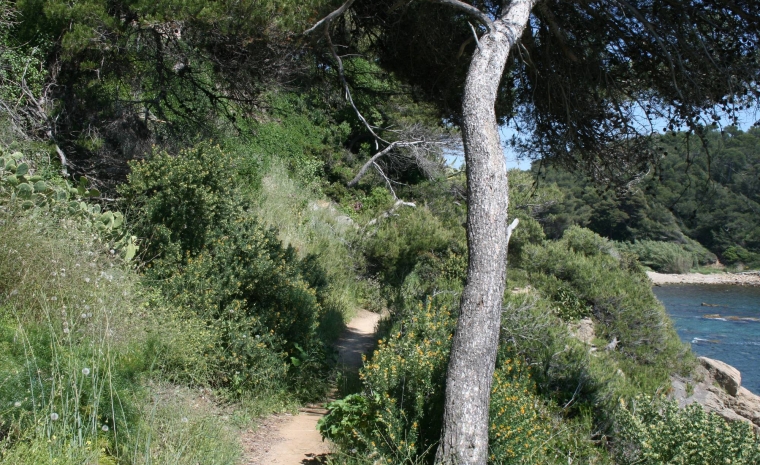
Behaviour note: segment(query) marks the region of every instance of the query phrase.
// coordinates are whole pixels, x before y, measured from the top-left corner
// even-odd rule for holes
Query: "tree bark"
[[[488,453],[489,401],[498,345],[501,309],[505,283],[508,236],[515,224],[507,227],[508,188],[506,166],[500,141],[494,107],[498,89],[510,50],[520,37],[529,20],[530,12],[537,0],[513,0],[501,16],[489,25],[489,31],[480,38],[467,74],[463,106],[463,132],[468,188],[467,236],[469,253],[467,280],[461,299],[459,316],[448,368],[442,434],[436,457],[436,464],[455,465],[486,465]]]

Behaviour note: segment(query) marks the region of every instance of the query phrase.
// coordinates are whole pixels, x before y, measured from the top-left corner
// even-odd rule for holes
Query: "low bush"
[[[611,352],[625,376],[629,377],[638,388],[650,394],[667,383],[671,372],[687,370],[693,360],[686,346],[681,343],[664,309],[652,292],[648,279],[636,262],[629,255],[618,253],[613,244],[590,231],[576,227],[570,227],[561,240],[542,247],[534,247],[528,252],[530,259],[526,261],[526,267],[540,291],[543,283],[559,278],[573,293],[574,297],[589,306],[596,325],[596,336],[604,341],[616,340],[615,350]]]
[[[639,397],[624,405],[619,410],[617,426],[617,437],[614,447],[617,463],[624,465],[640,464],[645,465],[665,464],[682,465],[707,465],[720,464],[747,465],[760,463],[760,442],[749,424],[741,422],[729,422],[714,413],[707,413],[698,403],[693,403],[680,410],[675,402],[643,396]]]
[[[430,463],[434,456],[441,429],[445,374],[456,317],[444,306],[440,306],[435,299],[429,299],[426,304],[411,305],[396,321],[360,374],[365,389],[329,405],[330,412],[319,424],[322,435],[335,441],[345,453],[352,451],[350,455],[369,458],[373,463]],[[505,343],[499,356],[492,386],[489,435],[490,451],[489,463],[497,464],[520,463],[567,463],[567,457],[585,456],[593,464],[598,454],[592,451],[589,443],[578,438],[588,434],[586,429],[579,433],[561,425],[551,410],[538,395],[528,365]]]
[[[381,274],[384,283],[393,286],[400,286],[406,277],[414,268],[420,256],[426,253],[437,253],[444,252],[450,245],[452,235],[431,212],[424,207],[399,209],[398,215],[380,221],[378,226],[370,232],[370,236],[365,239],[364,244],[366,255],[372,270]]]
[[[751,252],[740,246],[736,245],[729,247],[723,251],[722,256],[726,263],[730,265],[754,268],[760,268],[760,253]]]
[[[688,272],[694,267],[715,263],[717,257],[695,241],[691,240],[684,244],[646,240],[631,242],[617,242],[616,247],[621,251],[635,255],[641,264],[648,267],[657,272],[682,274]]]
[[[317,336],[318,323],[326,316],[324,304],[329,300],[327,276],[317,260],[309,256],[299,258],[294,248],[283,246],[274,229],[265,227],[248,211],[253,203],[235,187],[237,160],[216,146],[200,144],[175,156],[159,152],[149,159],[133,164],[128,184],[120,188],[127,202],[132,204],[136,214],[135,233],[146,241],[143,257],[149,260],[145,276],[158,285],[170,303],[201,318],[212,335],[205,352],[209,360],[207,364],[217,370],[213,378],[219,385],[229,387],[239,395],[249,390],[264,392],[285,388],[286,383],[300,380],[295,388],[306,397],[318,396],[324,388],[322,341]]]

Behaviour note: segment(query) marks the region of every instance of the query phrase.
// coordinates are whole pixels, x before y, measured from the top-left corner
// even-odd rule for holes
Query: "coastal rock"
[[[741,385],[741,373],[735,368],[723,362],[705,357],[699,357],[699,360],[702,366],[707,369],[714,380],[729,394],[735,397]]]
[[[678,376],[672,376],[672,390],[670,396],[682,407],[697,402],[706,410],[717,414],[730,421],[742,421],[752,424],[756,432],[760,433],[760,396],[754,394],[745,388],[741,387],[741,373],[733,367],[722,362],[704,357],[700,357],[700,363],[689,378]],[[737,387],[732,394],[730,390],[733,386]]]
[[[736,397],[735,405],[733,407],[736,412],[741,416],[749,419],[756,425],[760,425],[760,397],[747,390],[746,388],[740,387]]]

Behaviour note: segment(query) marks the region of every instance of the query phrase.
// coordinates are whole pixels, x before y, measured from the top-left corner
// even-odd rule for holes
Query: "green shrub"
[[[743,265],[751,267],[756,267],[760,266],[760,254],[751,252],[740,246],[737,245],[728,247],[721,255],[727,264],[736,265]]]
[[[210,144],[201,144],[174,157],[162,152],[145,161],[133,164],[128,184],[120,189],[136,208],[137,218],[135,231],[148,241],[143,248],[152,260],[148,265],[147,276],[158,284],[170,303],[203,319],[213,336],[207,347],[208,365],[217,368],[214,378],[220,385],[230,387],[239,395],[250,389],[266,392],[283,387],[289,373],[291,381],[301,379],[301,387],[312,396],[319,394],[315,389],[324,387],[319,373],[324,367],[320,341],[316,336],[319,322],[325,316],[321,302],[327,303],[327,275],[313,256],[298,258],[294,247],[283,247],[274,229],[264,227],[247,210],[250,203],[235,187],[235,159]],[[313,379],[309,382],[298,374],[309,372]]]
[[[426,304],[413,305],[398,318],[360,374],[364,387],[363,394],[354,394],[329,405],[330,412],[319,424],[322,434],[340,446],[345,453],[368,458],[378,463],[429,463],[433,458],[440,435],[446,370],[453,331],[456,320],[447,308],[431,298]],[[572,434],[563,429],[543,400],[538,396],[527,365],[505,343],[500,351],[492,387],[489,430],[490,454],[489,463],[497,464],[518,463],[552,463],[555,450],[570,451],[569,456],[577,456],[580,447],[569,445]],[[562,455],[556,462],[567,463]]]
[[[168,306],[160,295],[141,284],[136,273],[111,251],[102,229],[79,213],[51,204],[25,209],[10,198],[13,194],[5,191],[0,216],[0,392],[0,462],[24,464],[51,463],[124,463],[141,454],[154,452],[150,440],[172,451],[171,458],[164,454],[161,463],[211,463],[205,458],[237,455],[237,450],[228,446],[217,433],[202,439],[193,435],[207,434],[209,418],[189,415],[190,420],[179,425],[184,434],[170,434],[145,416],[149,387],[143,383],[147,377],[202,384],[207,384],[212,371],[203,352],[214,337],[203,320],[175,306]],[[51,179],[52,184],[61,185],[63,181]],[[234,463],[235,458],[215,463]],[[172,408],[165,401],[160,409]],[[89,212],[93,204],[84,204]]]
[[[189,256],[193,256],[212,243],[211,235],[218,230],[228,227],[239,217],[243,207],[241,198],[236,187],[236,160],[217,147],[205,142],[173,156],[166,152],[155,153],[150,159],[130,163],[131,171],[128,183],[120,186],[124,204],[136,214],[131,220],[133,231],[144,240],[144,258],[158,262],[153,268],[160,270],[165,267],[170,270]]]
[[[683,366],[679,361],[688,350],[681,344],[670,320],[652,292],[650,283],[640,267],[626,255],[618,253],[610,242],[587,230],[573,226],[568,229],[560,241],[531,249],[527,269],[541,282],[541,276],[551,276],[562,281],[573,290],[576,296],[590,306],[595,321],[597,337],[609,341],[615,338],[619,341],[615,353],[621,356],[619,361],[628,367],[623,369],[627,376],[632,376],[647,389],[656,389],[666,382],[671,371]]]
[[[569,414],[577,415],[587,408],[594,412],[595,428],[610,432],[617,400],[621,398],[629,399],[640,393],[652,394],[669,385],[669,376],[675,372],[686,372],[693,366],[694,358],[681,342],[663,308],[651,291],[651,285],[637,262],[629,255],[617,252],[612,243],[585,229],[572,226],[561,240],[527,248],[525,262],[530,282],[537,288],[538,296],[520,318],[512,318],[510,325],[519,324],[509,331],[517,349],[536,367],[535,375],[540,391],[566,406]],[[588,309],[595,326],[596,343],[602,347],[617,339],[615,350],[599,350],[592,357],[588,353],[588,347],[567,335],[567,320],[550,321],[550,317],[541,315],[549,307],[557,317],[575,319],[579,315],[577,309]],[[567,310],[558,310],[557,288],[572,295]],[[531,341],[528,335],[540,333],[539,328],[551,328],[536,338],[542,345]],[[520,327],[527,327],[532,331],[525,336],[518,334]]]
[[[509,464],[507,463],[534,464],[546,463],[546,455],[554,429],[552,419],[542,400],[537,395],[527,365],[519,359],[511,357],[500,362],[494,374],[490,407],[489,446],[490,463]]]
[[[420,256],[425,253],[440,253],[447,249],[453,236],[429,210],[423,207],[401,209],[397,216],[382,220],[375,233],[365,240],[365,252],[371,267],[382,275],[384,282],[391,285],[399,286],[413,269]]]
[[[659,272],[668,273],[687,273],[694,267],[714,263],[718,258],[695,241],[689,240],[684,244],[646,240],[632,242],[616,242],[616,247],[622,251],[635,255],[641,264]]]
[[[628,404],[621,407],[619,413],[617,437],[614,445],[617,461],[623,465],[641,464],[704,465],[722,464],[747,465],[760,463],[760,443],[754,433],[751,425],[741,422],[729,422],[714,413],[707,413],[698,403],[693,403],[680,410],[675,402],[643,396],[635,399]]]

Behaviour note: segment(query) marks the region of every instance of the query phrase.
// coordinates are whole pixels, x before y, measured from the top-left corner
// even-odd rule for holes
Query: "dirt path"
[[[321,463],[320,459],[330,452],[328,443],[324,442],[316,428],[317,421],[328,412],[320,406],[308,406],[299,410],[298,415],[280,415],[271,417],[263,422],[256,431],[249,431],[243,435],[242,441],[245,451],[243,465],[267,465],[271,464],[290,465],[316,464]],[[373,346],[375,329],[381,315],[364,310],[359,310],[354,318],[348,323],[347,328],[336,344],[339,354],[338,363],[349,369],[359,369],[362,364],[361,355],[367,352]]]

